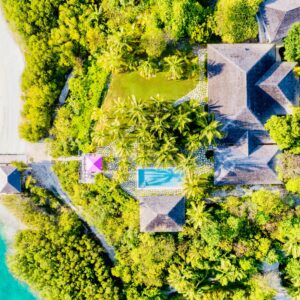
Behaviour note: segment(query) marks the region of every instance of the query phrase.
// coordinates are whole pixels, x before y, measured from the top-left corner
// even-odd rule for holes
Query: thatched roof
[[[9,166],[0,166],[0,194],[11,194],[20,193],[21,191],[21,177],[19,172],[16,168]]]
[[[293,70],[297,63],[289,62],[279,62],[274,64],[268,72],[258,81],[257,85],[279,103],[286,113],[291,113],[291,107],[297,105],[297,102],[299,94],[299,80],[294,74]],[[280,111],[278,114],[282,114]]]
[[[300,0],[266,0],[261,6],[260,13],[262,17],[263,23],[264,28],[269,42],[274,42],[279,41],[286,36],[288,31],[293,24],[300,21]]]
[[[299,82],[292,71],[295,64],[291,63],[276,63],[275,45],[265,44],[220,44],[208,46],[208,93],[210,110],[215,113],[217,118],[223,125],[223,131],[227,134],[215,152],[215,184],[275,184],[279,183],[274,168],[274,158],[278,151],[277,147],[263,127],[265,123],[272,115],[283,115],[289,112],[289,105],[295,104],[298,96]]]
[[[274,168],[276,160],[276,156],[279,152],[277,145],[261,145],[251,133],[246,132],[236,144],[232,146],[219,147],[215,152],[215,183],[219,185],[226,184],[278,184],[282,183],[278,179]]]
[[[230,134],[228,137],[228,143],[234,143],[244,134],[247,129],[258,132],[264,132],[263,124],[269,118],[271,111],[264,108],[270,107],[270,99],[256,84],[259,79],[271,68],[275,61],[275,49],[274,45],[264,44],[217,44],[213,45],[208,45],[208,96],[211,109],[216,113],[218,119],[225,125],[225,129],[230,128]]]
[[[151,196],[147,197],[142,197],[140,200],[140,230],[143,232],[177,232],[181,230],[185,220],[185,199],[180,196]]]

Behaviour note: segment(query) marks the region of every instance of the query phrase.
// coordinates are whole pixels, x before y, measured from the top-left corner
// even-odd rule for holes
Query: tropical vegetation
[[[8,196],[1,201],[19,218],[27,228],[18,232],[14,244],[14,250],[8,257],[9,266],[12,271],[20,280],[24,281],[45,300],[62,299],[120,299],[121,290],[119,281],[112,275],[109,261],[102,247],[72,210],[65,206],[49,192],[36,186],[32,186],[26,191],[26,195],[18,196]]]
[[[295,107],[293,110],[293,114],[284,116],[272,116],[268,121],[265,126],[273,140],[277,143],[279,147],[284,152],[279,157],[279,163],[277,168],[279,177],[286,185],[286,189],[291,192],[296,193],[300,195],[300,172],[299,168],[300,164],[300,109]]]
[[[113,106],[108,110],[100,109],[95,112],[94,117],[97,121],[94,134],[93,139],[97,146],[104,146],[111,145],[114,155],[120,159],[119,165],[122,172],[128,172],[131,162],[136,165],[141,166],[146,166],[153,165],[156,167],[165,167],[172,166],[180,168],[182,170],[191,170],[196,167],[197,150],[202,146],[206,148],[215,143],[216,139],[222,137],[219,127],[219,123],[214,119],[214,115],[208,112],[205,106],[197,101],[192,101],[184,102],[178,105],[174,105],[174,101],[167,101],[158,97],[153,97],[148,101],[144,101],[133,96],[128,102],[121,99],[116,100]]]
[[[217,4],[217,8],[215,12],[216,30],[217,34],[221,36],[223,42],[230,43],[238,43],[255,39],[258,33],[258,25],[256,19],[256,15],[259,9],[259,6],[262,0],[219,0]]]
[[[296,23],[289,29],[288,34],[284,41],[284,46],[285,50],[284,54],[287,61],[296,62],[300,62],[300,22]]]
[[[298,266],[300,255],[299,240],[299,211],[292,197],[263,189],[243,197],[229,196],[224,198],[213,197],[207,188],[203,187],[198,196],[187,198],[186,223],[182,232],[178,234],[155,234],[139,232],[139,206],[137,201],[130,197],[121,188],[112,186],[111,181],[102,175],[98,176],[95,184],[78,184],[78,162],[62,162],[56,164],[55,170],[64,188],[72,198],[73,204],[79,207],[91,226],[104,233],[109,243],[114,247],[116,254],[116,261],[111,274],[120,278],[124,285],[124,292],[127,299],[164,299],[170,285],[185,299],[272,299],[277,292],[278,286],[274,286],[274,281],[280,281],[280,273],[263,273],[263,263],[279,263],[283,284],[293,296],[298,297],[300,293],[297,277],[299,273]],[[174,290],[167,298],[177,295]]]

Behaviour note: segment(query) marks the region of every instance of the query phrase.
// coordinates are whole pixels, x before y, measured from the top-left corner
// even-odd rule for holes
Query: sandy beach
[[[0,154],[23,154],[25,151],[25,142],[18,136],[18,126],[20,122],[20,113],[22,104],[21,95],[20,81],[24,66],[24,59],[21,51],[9,29],[1,10],[0,11],[0,90]]]
[[[15,217],[13,213],[6,208],[1,201],[1,196],[0,198],[0,222],[3,226],[3,233],[5,237],[5,238],[9,243],[13,241],[15,234],[20,230],[25,229],[25,227],[19,219]]]

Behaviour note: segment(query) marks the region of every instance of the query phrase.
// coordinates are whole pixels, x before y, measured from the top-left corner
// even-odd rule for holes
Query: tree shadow
[[[211,78],[218,75],[222,73],[223,69],[225,64],[223,63],[216,63],[216,61],[210,60],[208,60],[207,70],[208,76],[208,78]]]

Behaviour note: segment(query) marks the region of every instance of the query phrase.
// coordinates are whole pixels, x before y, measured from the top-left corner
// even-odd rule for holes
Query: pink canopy
[[[87,155],[86,157],[85,155],[86,167],[86,171],[90,173],[98,173],[102,171],[103,161],[101,156],[93,155]]]

